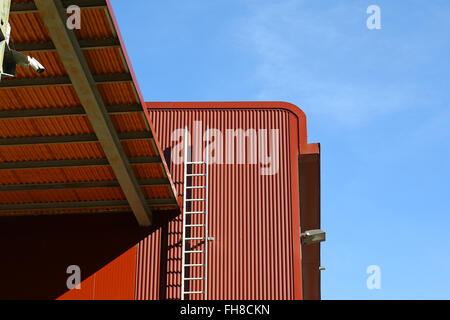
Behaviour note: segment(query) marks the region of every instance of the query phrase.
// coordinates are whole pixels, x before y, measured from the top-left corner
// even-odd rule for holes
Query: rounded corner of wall
[[[298,121],[299,135],[299,143],[300,145],[305,144],[307,144],[307,118],[305,112],[298,106],[292,103],[288,102],[280,101],[277,106],[287,111],[293,115]]]
[[[306,121],[306,115],[304,111],[298,106],[292,103],[283,101],[280,101],[279,103],[281,107],[292,113],[296,116],[303,121]]]

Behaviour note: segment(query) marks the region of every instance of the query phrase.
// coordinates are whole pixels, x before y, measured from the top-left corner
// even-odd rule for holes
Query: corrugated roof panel
[[[77,190],[52,190],[51,192],[45,191],[10,192],[1,193],[0,204],[15,204],[38,203],[63,202],[92,201],[121,200],[125,199],[125,196],[120,188],[98,188],[100,189]]]
[[[40,210],[24,210],[4,211],[0,211],[0,216],[16,216],[21,215],[19,216],[36,215],[50,215],[73,214],[85,214],[108,213],[131,213],[130,207],[113,207],[111,208],[97,208],[75,209],[53,210],[52,209]]]
[[[144,165],[134,165],[133,168],[135,174],[137,178],[142,179],[149,178],[147,177],[159,178],[163,178],[165,177],[164,173],[160,164],[146,164]]]
[[[69,117],[30,118],[16,119],[0,119],[0,138],[32,137],[43,136],[68,136],[75,135],[96,134],[87,116],[71,116]],[[143,132],[147,131],[148,127],[143,118],[142,114],[137,113],[133,114],[127,114],[111,115],[111,119],[118,133]]]
[[[171,195],[169,187],[165,186],[149,186],[145,187],[142,187],[142,189],[147,198],[152,199],[167,199],[171,197]]]
[[[98,84],[97,87],[100,93],[105,104],[110,106],[119,105],[134,105],[139,104],[135,89],[133,87],[132,83],[110,83],[106,84]]]
[[[107,7],[103,8],[86,8],[81,11],[81,28],[78,30],[74,30],[75,34],[79,40],[87,40],[110,39],[115,38],[115,34],[111,27],[112,25],[108,17],[107,13]]]
[[[0,89],[0,111],[11,110],[25,110],[49,108],[56,108],[77,107],[81,105],[77,95],[73,87],[71,86],[53,86],[49,87],[33,87],[10,89],[6,89],[4,88]]]
[[[153,142],[150,140],[130,140],[128,141],[124,141],[123,140],[122,145],[128,157],[146,157],[150,156],[151,157],[156,156],[156,150],[155,150]]]
[[[25,146],[27,147],[17,146],[0,147],[0,162],[17,162],[36,161],[59,160],[70,160],[93,159],[102,159],[106,157],[100,143],[84,143],[82,144],[71,144],[49,145]]]
[[[0,184],[5,185],[18,184],[51,183],[74,182],[101,181],[111,181],[116,179],[111,167],[102,166],[90,167],[68,168],[58,169],[21,170],[0,170]],[[165,176],[160,164],[143,164],[132,166],[137,179],[160,178],[164,178]]]
[[[103,48],[101,49],[91,50],[87,50],[83,51],[83,53],[89,66],[91,72],[96,75],[103,74],[112,74],[129,73],[123,62],[123,58],[121,52],[119,48]]]
[[[35,170],[0,170],[0,185],[27,184],[60,183],[71,182],[105,181],[114,181],[116,179],[111,167],[103,167],[90,167],[68,168],[57,169],[55,168]]]
[[[70,117],[61,117],[22,119],[16,119],[6,120],[0,119],[0,138],[36,137],[43,136],[69,136],[78,135],[95,134],[90,122],[86,116],[74,116]]]
[[[49,33],[40,16],[36,11],[31,13],[19,14],[11,14],[9,22],[13,27],[11,33],[11,39],[12,43],[38,43],[47,42],[51,40]]]
[[[148,131],[148,125],[143,117],[142,113],[135,113],[133,114],[125,114],[111,115],[110,117],[117,131],[122,133],[127,132],[144,132]]]

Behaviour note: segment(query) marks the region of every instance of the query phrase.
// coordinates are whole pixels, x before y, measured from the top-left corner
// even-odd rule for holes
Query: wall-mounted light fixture
[[[303,245],[307,245],[314,244],[326,241],[326,233],[323,231],[319,229],[315,230],[308,230],[301,234],[301,240]]]

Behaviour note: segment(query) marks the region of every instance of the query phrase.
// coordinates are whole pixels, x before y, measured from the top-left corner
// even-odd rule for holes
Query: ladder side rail
[[[181,288],[181,300],[185,300],[185,262],[186,248],[185,246],[186,230],[185,226],[186,222],[186,215],[187,207],[186,209],[187,201],[186,202],[187,194],[187,175],[188,165],[187,167],[188,159],[188,128],[186,125],[184,136],[184,185],[183,202],[182,233],[183,231],[182,238],[182,263]]]
[[[208,208],[209,186],[209,146],[209,141],[210,137],[209,126],[207,126],[206,129],[206,151],[205,160],[206,166],[205,187],[206,185],[205,192],[205,219],[204,223],[205,227],[205,238],[204,243],[205,247],[204,249],[205,253],[204,260],[204,300],[208,299],[207,289],[208,287],[208,243],[209,237],[208,233],[209,231],[208,224],[209,212]]]

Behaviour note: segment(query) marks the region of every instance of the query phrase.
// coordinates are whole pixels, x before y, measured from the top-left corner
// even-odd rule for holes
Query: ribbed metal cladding
[[[177,143],[170,140],[173,131],[188,126],[192,136],[195,122],[200,122],[202,135],[207,127],[221,131],[226,146],[226,130],[267,130],[267,140],[272,129],[279,130],[279,170],[276,175],[261,175],[261,164],[212,164],[210,168],[209,185],[209,235],[215,239],[209,243],[208,276],[208,299],[294,299],[302,288],[295,288],[294,271],[298,272],[299,256],[294,250],[300,250],[294,231],[300,225],[293,225],[298,219],[298,208],[293,209],[292,198],[299,195],[294,195],[292,185],[298,182],[298,172],[292,172],[292,152],[298,152],[298,148],[292,151],[292,112],[281,108],[245,109],[194,108],[188,109],[165,108],[165,104],[152,103],[147,105],[149,113],[166,158]],[[182,222],[180,216],[169,224],[166,237],[162,232],[153,233],[138,245],[138,271],[136,289],[136,299],[179,299],[181,295],[181,248]],[[184,166],[169,159],[169,167],[179,196],[183,196]],[[167,273],[158,269],[162,261],[158,261],[160,253],[167,250]],[[201,290],[200,286],[190,286],[194,291]],[[192,296],[191,299],[200,299],[202,296]],[[155,280],[160,275],[168,278]],[[162,282],[164,286],[164,292],[159,287]],[[163,243],[160,239],[167,239],[167,244]],[[298,127],[293,131],[298,134]],[[224,162],[227,156],[224,151]]]
[[[136,274],[136,300],[158,300],[160,287],[159,282],[160,267],[161,263],[160,256],[160,248],[161,230],[157,230],[157,231],[137,245],[138,255]]]

